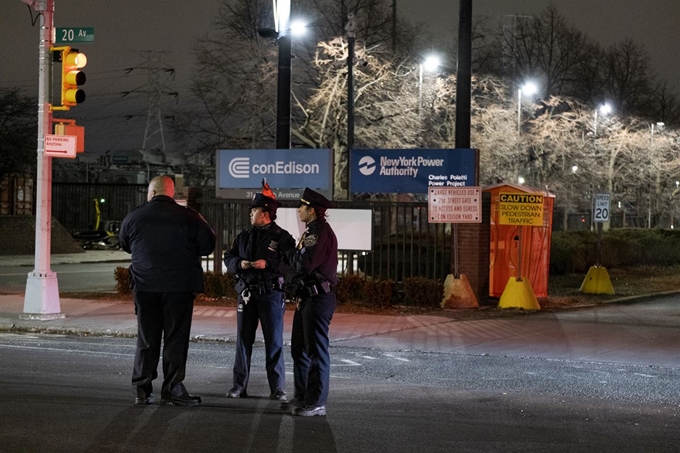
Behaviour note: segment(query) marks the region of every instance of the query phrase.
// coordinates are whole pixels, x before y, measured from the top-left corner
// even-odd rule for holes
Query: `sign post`
[[[482,216],[481,187],[475,186],[466,186],[462,187],[428,187],[428,223],[453,223],[453,248],[454,270],[453,275],[448,275],[444,284],[445,293],[442,303],[442,308],[475,308],[479,306],[477,299],[466,276],[459,272],[458,239],[458,223],[482,223]]]
[[[45,153],[45,138],[52,129],[52,117],[49,97],[50,89],[50,77],[52,60],[51,49],[53,41],[54,0],[34,3],[34,8],[43,15],[39,48],[39,84],[38,107],[37,160],[35,250],[35,266],[33,271],[28,274],[24,303],[24,310],[19,318],[49,320],[64,317],[60,309],[60,305],[57,276],[51,269],[51,222],[52,164],[51,157]]]
[[[531,310],[540,310],[540,306],[528,279],[523,279],[522,272],[523,260],[522,251],[523,247],[522,242],[524,226],[543,226],[544,206],[544,195],[534,193],[500,192],[499,197],[499,225],[512,225],[518,227],[518,244],[517,277],[510,277],[505,289],[499,301],[499,308],[521,308]]]
[[[611,295],[615,294],[609,275],[605,267],[601,266],[602,258],[602,252],[601,239],[603,223],[610,221],[610,193],[599,193],[595,195],[593,215],[593,220],[597,225],[597,240],[596,265],[590,268],[580,288],[580,292],[592,294],[607,294]]]

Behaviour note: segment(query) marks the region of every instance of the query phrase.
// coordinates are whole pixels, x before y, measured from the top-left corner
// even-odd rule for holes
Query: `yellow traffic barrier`
[[[605,267],[597,266],[591,266],[579,290],[581,292],[588,294],[601,294],[614,295],[615,293],[614,289],[607,271]]]
[[[527,310],[540,310],[541,308],[531,286],[530,282],[526,279],[518,280],[514,277],[511,276],[508,281],[499,301],[498,308],[521,308]]]
[[[460,278],[455,278],[454,274],[448,274],[444,283],[444,296],[441,302],[441,308],[478,308],[479,306],[477,299],[465,274],[460,274]]]

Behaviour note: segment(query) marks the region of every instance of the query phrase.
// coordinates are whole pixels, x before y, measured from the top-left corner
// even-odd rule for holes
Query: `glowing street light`
[[[430,55],[421,62],[419,66],[419,93],[418,114],[420,115],[422,108],[422,99],[423,77],[423,71],[432,72],[436,71],[441,65],[441,60],[438,56],[434,55]]]
[[[290,25],[290,32],[291,36],[295,37],[299,37],[304,36],[307,32],[307,22],[298,19],[291,22]]]
[[[532,82],[526,82],[525,85],[518,89],[518,117],[517,121],[518,129],[518,135],[521,135],[521,104],[522,94],[525,94],[527,96],[532,96],[538,92],[538,88],[536,84]]]
[[[595,139],[597,137],[598,119],[598,113],[602,115],[602,116],[606,116],[610,114],[611,113],[613,109],[612,108],[609,104],[605,103],[595,110],[594,115],[594,133],[593,135]]]

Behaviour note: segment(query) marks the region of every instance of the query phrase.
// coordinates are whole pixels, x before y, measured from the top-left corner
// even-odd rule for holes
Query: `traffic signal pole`
[[[54,0],[38,0],[34,5],[35,10],[41,14],[42,20],[40,31],[39,56],[39,86],[38,109],[36,204],[35,249],[35,266],[33,271],[28,274],[24,304],[24,311],[19,318],[48,320],[65,317],[61,314],[57,276],[51,269],[51,207],[52,185],[52,158],[45,155],[45,134],[51,134],[52,116],[50,101],[51,72],[52,62],[51,48],[53,44],[53,30]]]

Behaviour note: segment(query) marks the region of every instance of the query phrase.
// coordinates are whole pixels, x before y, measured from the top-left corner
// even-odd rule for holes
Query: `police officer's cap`
[[[332,204],[329,200],[319,193],[314,191],[309,188],[305,188],[302,197],[300,201],[300,205],[304,204],[312,207],[318,211],[316,212],[324,213],[328,209],[332,207]]]
[[[270,212],[275,213],[281,205],[279,201],[275,199],[262,194],[263,193],[257,193],[253,199],[250,206],[251,208],[260,207]]]

